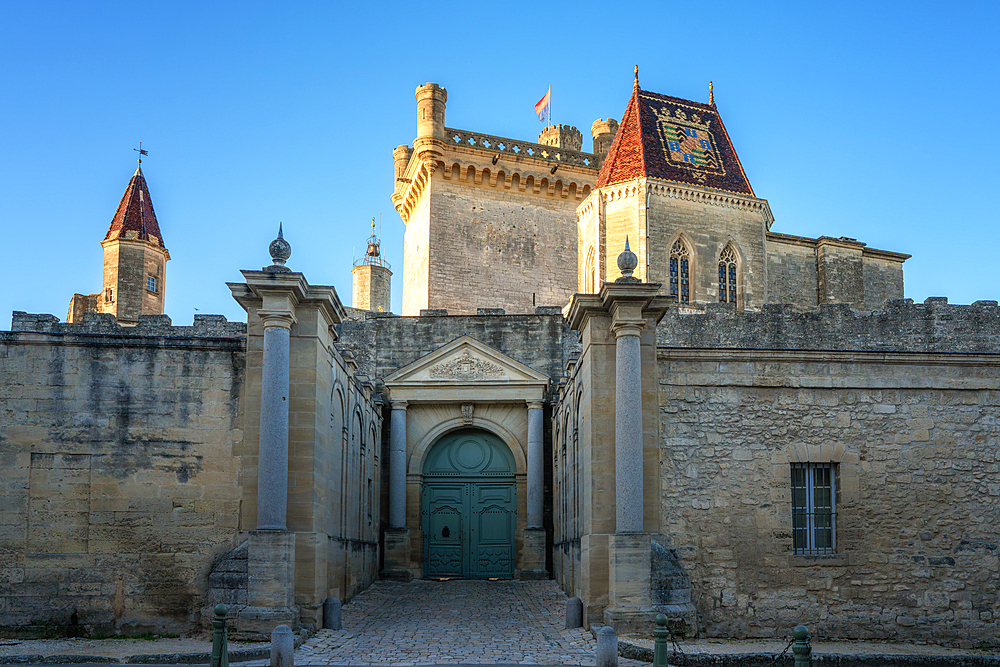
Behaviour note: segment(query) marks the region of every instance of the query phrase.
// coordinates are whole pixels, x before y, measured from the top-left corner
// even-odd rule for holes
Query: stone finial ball
[[[617,257],[617,263],[620,270],[624,273],[633,271],[638,266],[638,259],[635,253],[632,252],[626,243],[626,249]]]
[[[659,626],[665,626],[667,623],[667,617],[663,614],[658,614],[655,619],[656,624]]]
[[[274,262],[282,265],[290,256],[291,252],[291,245],[280,236],[272,241],[269,246],[269,252]]]
[[[221,617],[228,615],[228,606],[220,603],[216,606],[214,610],[216,615]]]
[[[794,640],[800,641],[808,639],[809,635],[809,632],[807,627],[803,625],[798,625],[793,629],[792,634]]]

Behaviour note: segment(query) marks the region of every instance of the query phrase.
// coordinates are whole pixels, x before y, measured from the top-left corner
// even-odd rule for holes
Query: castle
[[[643,91],[636,80],[622,119],[593,123],[594,154],[581,152],[582,135],[574,126],[548,126],[536,144],[446,127],[447,91],[433,83],[417,87],[417,137],[394,151],[394,204],[405,224],[402,316],[388,313],[390,272],[373,229],[366,256],[353,267],[353,308],[344,307],[333,287],[312,285],[290,266],[292,249],[280,234],[269,247],[272,263],[228,285],[248,316],[245,324],[199,315],[191,327],[175,327],[162,312],[166,251],[141,170],[133,177],[106,238],[103,292],[74,296],[67,321],[15,312],[12,331],[0,334],[4,421],[0,450],[8,475],[0,490],[0,556],[4,575],[3,632],[30,633],[71,622],[114,630],[179,629],[207,623],[214,603],[231,603],[239,632],[265,633],[279,623],[318,626],[327,596],[350,599],[378,577],[553,578],[584,605],[585,623],[646,632],[661,611],[682,635],[768,637],[805,622],[823,636],[995,644],[999,613],[1000,307],[993,301],[958,307],[938,298],[917,305],[903,296],[902,255],[842,237],[803,238],[773,232],[769,204],[753,192],[716,106]]]

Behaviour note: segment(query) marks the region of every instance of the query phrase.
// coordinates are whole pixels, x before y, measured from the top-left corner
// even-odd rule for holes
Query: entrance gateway
[[[460,576],[472,578],[513,577],[515,564],[514,537],[516,522],[516,501],[515,462],[509,447],[496,436],[480,429],[464,429],[444,436],[432,447],[425,461],[422,506],[425,576]]]

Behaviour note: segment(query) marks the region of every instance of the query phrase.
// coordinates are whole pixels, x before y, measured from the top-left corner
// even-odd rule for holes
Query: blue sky
[[[432,80],[448,88],[447,126],[530,140],[542,129],[531,107],[551,84],[554,120],[588,131],[595,118],[622,117],[637,63],[643,89],[706,102],[711,79],[720,111],[754,190],[771,204],[777,232],[806,236],[849,236],[879,248],[913,254],[905,265],[906,297],[948,296],[953,304],[1000,298],[996,259],[1000,236],[995,198],[1000,177],[1000,133],[996,121],[1000,92],[1000,3],[796,2],[522,3],[4,3],[0,31],[0,227],[8,244],[6,277],[0,284],[0,328],[7,328],[11,310],[52,313],[64,320],[71,295],[101,289],[102,238],[134,168],[138,141],[151,153],[142,164],[171,261],[167,268],[166,310],[176,324],[189,324],[195,311],[244,319],[224,282],[241,280],[240,268],[262,268],[280,220],[294,251],[288,265],[314,284],[332,284],[350,306],[352,252],[363,253],[371,217],[380,217],[384,251],[393,268],[393,311],[400,312],[403,224],[391,206],[393,148],[414,139],[416,85]]]

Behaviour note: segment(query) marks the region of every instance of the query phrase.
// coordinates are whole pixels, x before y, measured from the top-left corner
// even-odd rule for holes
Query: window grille
[[[718,270],[719,268],[719,302],[737,303],[737,257],[735,251],[731,245],[727,245],[720,256]]]
[[[795,555],[829,555],[835,553],[836,543],[836,494],[834,465],[830,463],[806,463],[791,465],[792,516],[793,520],[793,550]]]
[[[677,297],[678,303],[688,303],[690,299],[690,288],[689,275],[690,257],[687,247],[680,241],[676,241],[670,252],[669,264],[670,272],[670,295]]]

